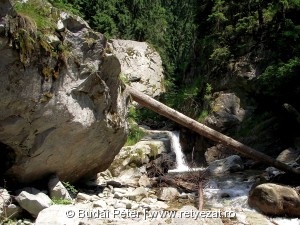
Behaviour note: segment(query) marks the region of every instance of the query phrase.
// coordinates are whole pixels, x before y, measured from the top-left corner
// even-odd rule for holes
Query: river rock
[[[120,40],[112,39],[109,43],[113,54],[118,58],[121,64],[121,74],[129,85],[134,88],[150,96],[154,97],[159,95],[165,91],[164,82],[163,84],[164,77],[163,72],[162,61],[159,55],[155,49],[145,42],[140,42],[128,40]]]
[[[64,63],[52,57],[44,55],[36,47],[26,65],[21,64],[19,52],[10,43],[6,36],[0,35],[0,52],[1,56],[0,65],[0,94],[2,99],[0,103],[0,139],[1,149],[6,149],[0,152],[0,175],[4,175],[22,183],[29,183],[44,177],[49,174],[56,173],[62,180],[71,182],[84,178],[89,178],[99,172],[107,169],[126,141],[127,125],[125,118],[126,110],[125,96],[121,88],[119,78],[121,67],[119,60],[114,56],[105,56],[106,42],[104,35],[91,30],[85,21],[78,17],[68,15],[61,17],[48,15],[50,17],[60,19],[65,24],[64,40],[62,44],[69,47],[65,52]],[[0,13],[2,17],[5,13],[9,1],[1,1]],[[58,65],[60,66],[57,72],[53,72]],[[50,35],[58,35],[54,33]]]
[[[179,197],[180,194],[176,188],[170,187],[162,187],[159,192],[158,199],[165,201],[171,201]]]
[[[20,194],[17,195],[15,199],[22,208],[30,213],[33,217],[37,217],[40,211],[51,206],[52,202],[50,198],[44,193],[34,188],[26,188],[22,190],[21,190]]]
[[[155,159],[160,156],[163,152],[167,152],[167,147],[166,149],[165,141],[161,140],[142,140],[132,146],[127,146],[123,147],[109,168],[109,169],[112,173],[115,176],[119,176],[121,172],[128,168],[132,167],[136,168],[146,164],[149,163],[150,159]]]
[[[206,162],[209,164],[214,161],[217,160],[223,159],[230,156],[230,155],[234,154],[234,151],[228,148],[221,144],[218,144],[216,145],[206,149],[205,156]]]
[[[226,93],[220,92],[214,94],[215,99],[212,101],[211,105],[212,113],[206,118],[204,122],[209,126],[219,131],[224,132],[230,129],[231,131],[238,128],[238,126],[243,119],[245,115],[245,109],[241,108],[239,96],[238,98],[235,93]]]
[[[54,176],[49,180],[48,185],[49,193],[51,198],[60,199],[72,200],[72,199],[68,191],[64,186],[57,176]]]
[[[299,195],[296,190],[290,187],[286,186],[279,185],[271,183],[266,183],[257,186],[250,191],[249,195],[248,202],[250,206],[257,209],[263,213],[267,215],[274,216],[283,216],[287,215],[293,217],[300,217],[300,199]]]
[[[289,148],[287,149],[286,149],[279,154],[276,159],[281,162],[286,163],[290,163],[295,162],[300,155],[300,151],[293,148]]]
[[[214,161],[210,164],[206,170],[210,175],[219,175],[221,174],[235,172],[240,171],[244,169],[244,166],[241,158],[237,155],[233,155],[223,159]]]

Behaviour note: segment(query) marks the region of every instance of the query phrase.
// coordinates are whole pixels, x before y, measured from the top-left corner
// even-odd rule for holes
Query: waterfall
[[[179,131],[170,131],[169,133],[171,145],[171,148],[174,152],[176,156],[176,168],[172,170],[167,171],[169,172],[182,172],[189,171],[189,168],[187,164],[186,163],[184,154],[183,154],[180,142]]]

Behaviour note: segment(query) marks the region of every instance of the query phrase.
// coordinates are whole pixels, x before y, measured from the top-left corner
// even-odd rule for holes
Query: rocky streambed
[[[27,224],[159,224],[250,224],[278,224],[282,225],[289,224],[296,225],[300,224],[299,215],[299,189],[270,183],[263,183],[262,177],[274,176],[280,172],[270,168],[262,175],[263,171],[244,170],[243,161],[237,156],[232,156],[221,161],[216,161],[210,164],[203,178],[203,171],[188,171],[183,174],[175,173],[167,174],[166,170],[174,168],[174,155],[170,148],[170,140],[167,132],[153,132],[135,145],[124,147],[108,170],[100,173],[94,179],[74,187],[67,183],[61,183],[57,177],[52,177],[49,181],[47,190],[38,190],[34,188],[26,188],[18,191],[14,194],[1,190],[2,223]],[[201,212],[197,210],[199,202],[198,183],[202,180],[204,205]],[[272,215],[277,217],[266,216],[254,210],[253,207],[268,215]],[[29,218],[26,220],[7,220],[14,218]],[[288,215],[292,218],[284,218],[283,215]],[[247,203],[251,203],[252,209]],[[258,182],[263,184],[257,186]]]

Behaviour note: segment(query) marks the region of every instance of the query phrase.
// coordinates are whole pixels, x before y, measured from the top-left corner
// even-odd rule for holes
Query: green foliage
[[[135,144],[142,139],[145,135],[144,131],[140,128],[139,127],[137,124],[132,124],[134,123],[130,124],[130,126],[127,140],[125,144],[125,146],[130,146]]]
[[[218,62],[226,62],[230,57],[230,51],[228,47],[229,46],[225,46],[225,47],[218,48],[214,49],[214,50],[211,55],[210,58],[211,59]]]
[[[268,126],[272,126],[272,122],[274,122],[271,116],[272,116],[272,114],[268,112],[264,112],[266,113],[259,114],[255,114],[250,117],[248,117],[244,120],[242,121],[241,125],[234,135],[237,137],[245,137],[259,134],[263,132]]]
[[[70,13],[74,15],[77,15],[82,17],[85,16],[81,13],[79,8],[74,8],[77,7],[69,3],[65,0],[49,0],[50,3],[55,7],[63,11]]]
[[[70,194],[75,195],[78,193],[78,190],[75,188],[76,187],[68,182],[62,182],[64,186],[68,191]]]
[[[138,121],[140,117],[139,113],[134,106],[130,106],[129,108],[128,115],[129,127],[129,131],[126,143],[125,142],[125,146],[130,146],[135,144],[139,141],[145,136],[145,132],[140,128],[136,122],[137,121]]]
[[[207,110],[202,110],[200,115],[199,116],[197,120],[199,122],[203,122],[205,118],[209,115],[209,111]]]
[[[263,89],[264,93],[272,96],[276,96],[281,94],[281,90],[286,88],[291,90],[288,91],[290,92],[294,90],[299,86],[294,82],[293,81],[298,79],[298,74],[300,70],[300,58],[296,57],[294,58],[289,60],[285,63],[282,62],[275,65],[271,65],[267,67],[263,74],[259,77],[258,81],[261,88]]]
[[[16,2],[15,7],[16,11],[21,15],[24,15],[30,17],[36,24],[39,29],[47,29],[51,28],[54,29],[56,24],[54,18],[52,18],[51,9],[50,7],[46,5],[40,0],[28,0],[26,3]]]
[[[54,198],[50,199],[52,200],[53,204],[60,205],[67,205],[72,204],[72,201],[68,200],[69,199],[65,199],[59,198],[61,199]]]

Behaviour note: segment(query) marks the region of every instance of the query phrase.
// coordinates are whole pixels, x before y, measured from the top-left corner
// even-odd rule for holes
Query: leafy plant
[[[29,0],[25,3],[19,2],[19,1],[15,3],[15,8],[18,14],[23,15],[25,15],[31,18],[36,24],[39,29],[50,29],[48,28],[54,29],[56,25],[54,18],[52,18],[51,9],[51,7],[46,5],[45,4],[42,0]]]
[[[71,200],[59,198],[60,199],[56,198],[52,198],[51,201],[52,199],[53,204],[58,205],[68,205],[72,204],[72,201]]]
[[[139,141],[145,136],[145,132],[140,128],[139,127],[137,124],[131,124],[129,130],[127,141],[126,140],[125,146],[128,146],[133,145],[137,143]]]
[[[68,182],[62,182],[65,187],[68,191],[70,193],[74,195],[76,195],[78,192],[79,191],[75,188],[76,187]]]

